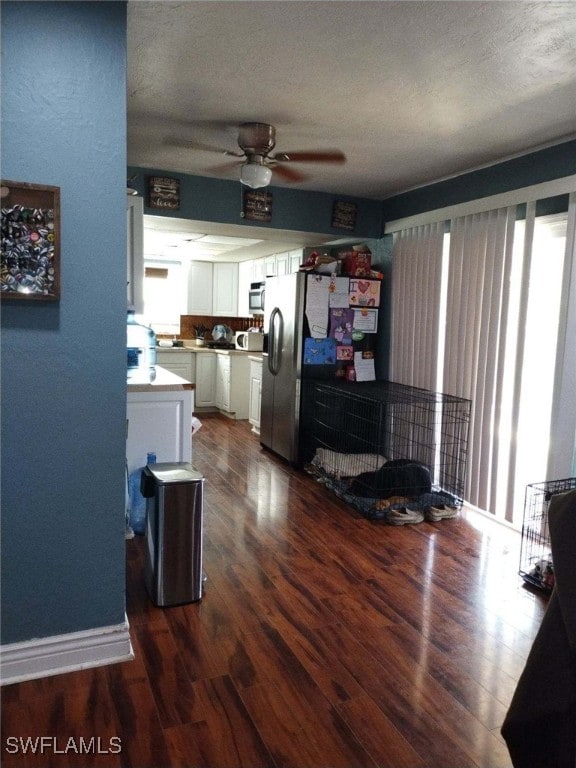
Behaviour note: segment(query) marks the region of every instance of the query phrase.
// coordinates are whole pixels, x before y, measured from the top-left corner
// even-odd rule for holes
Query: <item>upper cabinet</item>
[[[278,254],[276,256],[276,268],[275,275],[280,277],[289,273],[289,252],[284,253]]]
[[[199,261],[193,261],[189,263],[188,282],[188,295],[187,310],[189,315],[210,315],[235,317],[238,313],[238,263],[214,263]]]
[[[251,282],[260,282],[266,279],[266,258],[261,258],[255,260],[251,262],[252,266],[252,278]]]
[[[144,278],[143,235],[143,198],[127,194],[127,302],[129,306],[133,306],[137,314],[142,314],[144,310],[143,288]]]
[[[187,313],[191,315],[210,315],[228,317],[247,317],[251,314],[248,303],[250,283],[263,281],[268,276],[284,275],[298,271],[302,261],[303,249],[297,249],[257,259],[236,263],[227,262],[217,263],[194,261],[189,263]]]
[[[265,258],[265,271],[264,278],[269,277],[276,276],[277,272],[276,271],[276,257],[277,256],[273,255]]]
[[[253,268],[252,269],[255,280],[265,280],[267,276],[280,276],[291,273],[298,272],[303,260],[303,248],[280,253],[259,259],[253,262]]]
[[[300,267],[303,262],[303,249],[298,249],[293,251],[288,252],[289,262],[289,272],[292,273],[298,272]]]
[[[238,317],[248,317],[251,313],[249,307],[249,291],[251,283],[254,282],[253,277],[253,261],[246,261],[238,263]]]
[[[238,263],[213,263],[213,314],[217,316],[229,316],[234,317],[238,315]]]
[[[209,262],[199,261],[191,261],[189,265],[188,280],[188,299],[187,306],[188,314],[193,315],[212,315],[213,275],[213,264]]]

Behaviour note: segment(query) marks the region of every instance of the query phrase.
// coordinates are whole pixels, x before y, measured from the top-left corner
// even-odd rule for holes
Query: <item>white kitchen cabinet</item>
[[[137,314],[144,314],[144,300],[143,289],[144,283],[143,228],[143,201],[141,197],[127,194],[127,300],[128,306],[133,306]]]
[[[216,368],[215,404],[218,408],[227,412],[231,410],[230,405],[231,401],[230,392],[230,380],[231,362],[229,356],[221,355],[217,355]]]
[[[235,354],[217,353],[218,360],[216,377],[219,390],[217,405],[222,411],[236,419],[248,419],[249,411],[249,357],[244,351]]]
[[[285,252],[276,255],[276,275],[281,276],[285,275],[289,273],[289,252]]]
[[[249,361],[248,356],[245,352],[231,353],[219,352],[196,352],[196,363],[195,402],[197,408],[211,408],[216,407],[226,414],[236,419],[247,419],[249,410]]]
[[[252,277],[253,273],[253,260],[247,260],[238,264],[238,317],[248,317],[251,313],[249,307],[249,292],[250,286],[253,281]]]
[[[213,291],[212,314],[216,316],[229,316],[236,317],[238,314],[238,263],[233,263],[223,262],[223,263],[213,263]]]
[[[257,434],[260,434],[260,421],[261,399],[262,371],[262,360],[250,359],[250,385],[249,408],[249,421],[252,425],[252,431]]]
[[[298,272],[301,265],[303,261],[303,249],[297,249],[297,250],[289,252],[289,272],[292,273]]]
[[[265,275],[264,279],[271,276],[276,276],[276,257],[277,256],[273,255],[265,258]]]
[[[189,265],[188,280],[188,290],[187,313],[191,315],[213,315],[213,264],[209,262],[199,261],[191,261]]]
[[[212,352],[203,352],[201,353],[196,353],[196,371],[195,394],[196,407],[215,407],[216,353]]]
[[[252,282],[260,282],[266,279],[266,258],[259,258],[252,262]]]
[[[199,261],[191,261],[189,265],[188,278],[188,290],[187,313],[191,315],[210,315],[234,317],[238,315],[238,264],[226,262],[220,263],[214,263]]]
[[[157,364],[173,373],[190,382],[195,384],[195,373],[196,357],[194,353],[185,349],[174,348],[173,350],[167,351],[157,350]]]
[[[192,462],[192,428],[191,423],[194,404],[194,394],[192,390],[160,391],[152,385],[145,391],[127,391],[127,441],[126,454],[129,473],[145,465],[148,451],[156,453],[158,462]]]

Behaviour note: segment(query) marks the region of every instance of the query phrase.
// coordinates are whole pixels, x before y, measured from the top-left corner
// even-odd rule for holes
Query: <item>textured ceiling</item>
[[[576,8],[574,2],[365,2],[235,1],[150,2],[143,0],[128,5],[128,163],[203,176],[213,175],[208,169],[226,160],[214,152],[170,146],[174,140],[198,142],[235,151],[238,125],[246,120],[273,123],[277,129],[277,151],[341,148],[349,159],[345,165],[298,164],[310,177],[292,187],[382,199],[407,189],[576,136]],[[237,178],[238,168],[232,168],[227,178]],[[273,185],[284,186],[286,182],[273,179]]]

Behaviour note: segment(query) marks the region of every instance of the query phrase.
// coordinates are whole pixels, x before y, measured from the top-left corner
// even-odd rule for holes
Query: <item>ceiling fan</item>
[[[178,141],[169,143],[200,150],[216,152],[239,159],[206,170],[216,173],[223,173],[240,164],[240,182],[252,188],[266,187],[270,182],[273,173],[286,181],[295,182],[304,180],[306,176],[296,169],[285,165],[292,162],[331,163],[345,163],[346,157],[342,151],[334,150],[279,152],[270,155],[276,144],[276,128],[268,123],[248,122],[239,126],[238,144],[242,152],[236,152],[193,142]]]

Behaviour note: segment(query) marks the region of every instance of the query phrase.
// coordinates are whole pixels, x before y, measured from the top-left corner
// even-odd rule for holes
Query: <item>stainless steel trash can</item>
[[[203,491],[204,477],[192,465],[184,462],[148,464],[141,474],[141,492],[147,498],[146,547],[145,581],[150,598],[157,606],[164,607],[197,601],[202,598],[203,575],[202,566],[203,516]]]

